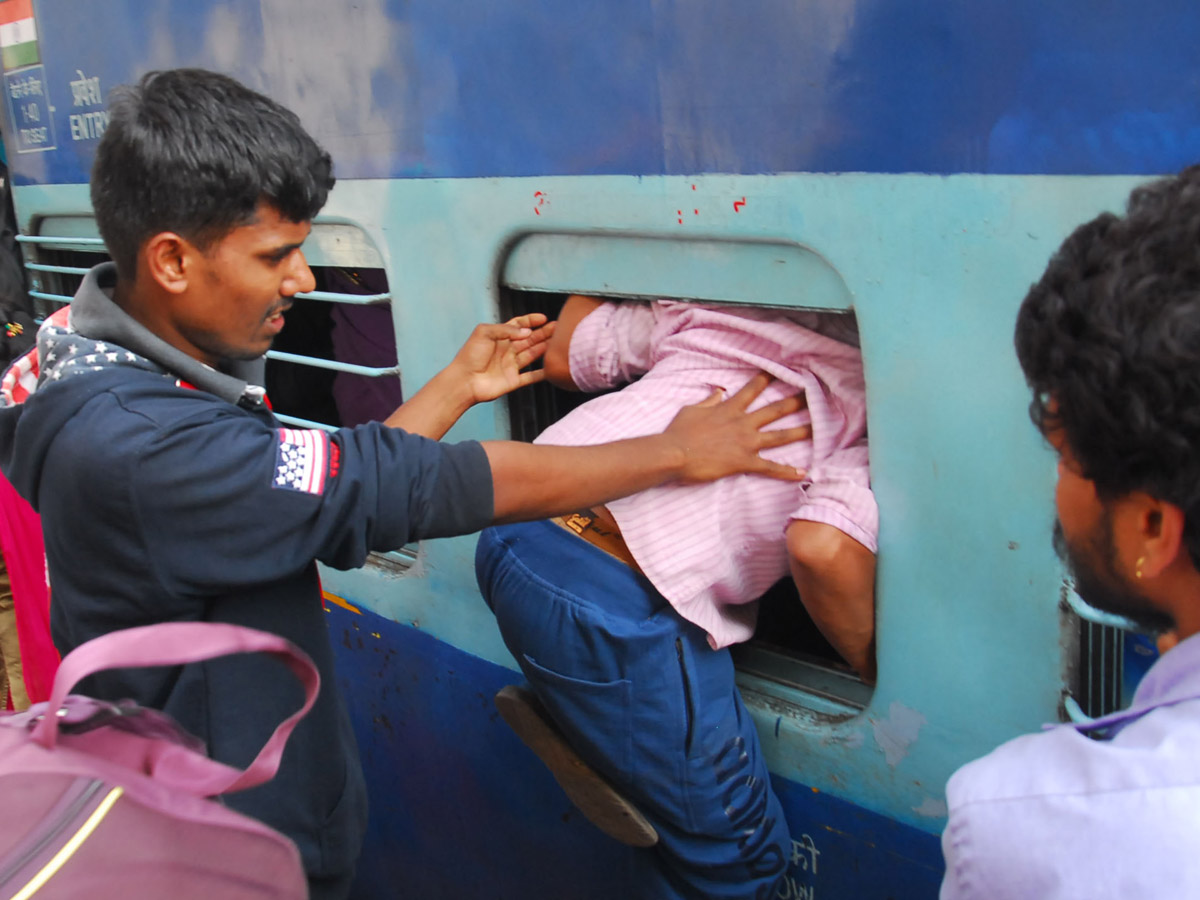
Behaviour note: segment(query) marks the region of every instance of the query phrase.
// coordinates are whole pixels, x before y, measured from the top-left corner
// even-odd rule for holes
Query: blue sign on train
[[[5,92],[7,97],[15,151],[19,153],[53,150],[56,146],[53,116],[54,108],[50,103],[43,64],[5,73]]]

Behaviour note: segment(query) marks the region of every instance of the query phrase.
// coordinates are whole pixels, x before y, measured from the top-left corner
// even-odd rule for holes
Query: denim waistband
[[[576,596],[580,601],[592,604],[610,613],[633,618],[647,618],[670,604],[646,577],[592,544],[549,520],[503,525],[484,530],[480,538],[480,554],[509,552],[523,565],[540,578]]]

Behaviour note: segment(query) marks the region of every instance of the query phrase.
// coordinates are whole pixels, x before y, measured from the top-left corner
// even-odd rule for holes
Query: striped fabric
[[[594,398],[550,427],[537,439],[540,444],[585,445],[661,432],[682,406],[703,401],[715,387],[734,393],[760,370],[776,378],[757,402],[757,406],[803,391],[809,409],[780,421],[774,428],[811,422],[813,440],[767,451],[763,455],[809,472],[805,482],[793,483],[740,475],[708,485],[666,485],[608,504],[634,556],[655,586],[683,616],[708,632],[711,645],[720,648],[752,636],[758,607],[751,602],[789,571],[783,532],[792,518],[831,524],[875,551],[879,512],[869,487],[865,392],[860,350],[811,330],[814,326],[830,333],[830,318],[810,313],[790,315],[761,310],[704,307],[685,303],[606,303],[587,316],[573,334],[570,349],[571,375],[580,388],[593,391],[628,383],[622,391]]]

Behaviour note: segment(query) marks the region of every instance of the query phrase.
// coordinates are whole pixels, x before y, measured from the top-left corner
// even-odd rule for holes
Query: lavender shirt
[[[955,772],[947,787],[950,815],[942,841],[947,864],[940,900],[1053,900],[1057,898],[1200,898],[1200,635],[1193,635],[1162,656],[1144,677],[1129,708],[1082,725],[1060,725],[1038,734],[1019,737]]]
[[[835,526],[875,552],[879,512],[869,486],[864,385],[860,350],[850,344],[819,334],[799,323],[824,328],[842,318],[662,301],[654,303],[605,303],[584,318],[571,337],[570,362],[572,379],[582,390],[597,390],[629,383],[623,390],[590,400],[541,434],[538,443],[585,445],[661,432],[682,406],[702,401],[718,386],[730,396],[761,370],[777,378],[754,404],[758,406],[804,391],[809,409],[779,421],[773,428],[811,423],[814,439],[763,452],[764,456],[808,471],[808,479],[800,483],[737,475],[708,485],[666,485],[608,504],[632,553],[651,582],[685,618],[707,631],[714,649],[745,640],[753,635],[757,606],[752,602],[789,571],[784,532],[791,519],[805,519]]]

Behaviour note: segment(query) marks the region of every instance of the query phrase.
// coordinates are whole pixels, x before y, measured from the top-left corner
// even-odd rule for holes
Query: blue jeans
[[[481,591],[496,616],[504,640],[532,686],[576,752],[634,802],[659,831],[659,845],[639,853],[641,870],[635,888],[643,898],[735,898],[770,900],[785,872],[790,844],[782,807],[772,791],[754,726],[736,688],[730,653],[710,649],[704,632],[682,618],[642,575],[550,521],[492,527],[482,533],[476,552],[476,572]]]

